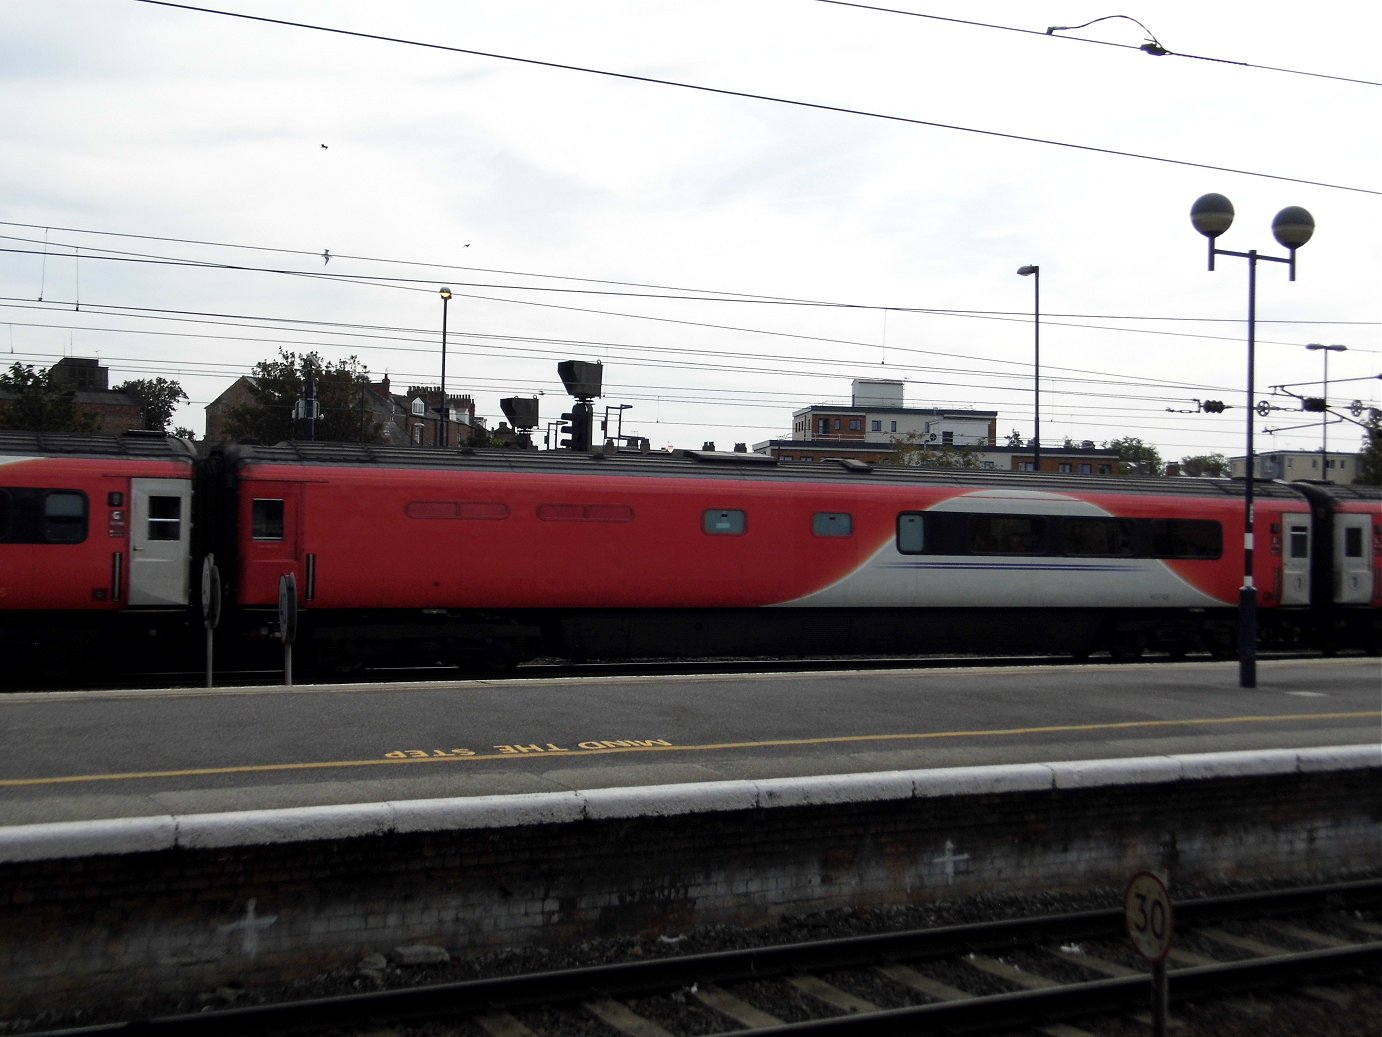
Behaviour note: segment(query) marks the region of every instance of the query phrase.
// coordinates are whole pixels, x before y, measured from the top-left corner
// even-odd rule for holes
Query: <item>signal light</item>
[[[1202,411],[1209,413],[1221,413],[1225,411],[1226,406],[1222,401],[1212,400],[1207,400],[1202,403]]]
[[[581,401],[574,405],[572,411],[561,415],[562,420],[570,423],[562,431],[559,441],[561,448],[588,453],[592,449],[593,415],[593,407],[589,402]]]

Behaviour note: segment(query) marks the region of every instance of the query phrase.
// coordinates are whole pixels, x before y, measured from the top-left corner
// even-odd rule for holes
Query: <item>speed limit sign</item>
[[[1146,960],[1156,963],[1164,961],[1171,949],[1173,929],[1172,909],[1169,896],[1163,883],[1155,874],[1144,871],[1133,875],[1125,889],[1124,906],[1126,927],[1136,952]]]

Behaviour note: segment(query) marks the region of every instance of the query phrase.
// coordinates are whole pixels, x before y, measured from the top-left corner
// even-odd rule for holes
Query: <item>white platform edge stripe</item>
[[[638,817],[674,817],[688,814],[1068,789],[1082,789],[1201,780],[1382,768],[1382,744],[1284,750],[1249,751],[867,773],[763,780],[741,780],[511,795],[501,795],[49,823],[0,827],[0,863],[106,855],[316,841],[384,834],[486,829]]]

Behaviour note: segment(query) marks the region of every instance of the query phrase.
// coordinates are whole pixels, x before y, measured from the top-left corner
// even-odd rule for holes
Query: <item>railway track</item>
[[[45,1033],[42,1037],[195,1032],[208,1035],[417,1033],[501,1037],[667,1037],[684,1034],[795,1034],[1040,1033],[1056,1037],[1145,1031],[1152,992],[1149,971],[1128,946],[1122,910],[1093,911],[645,960],[124,1022]],[[1197,1037],[1201,1031],[1176,1019],[1177,1008],[1253,996],[1271,1014],[1271,998],[1302,996],[1321,1005],[1320,1019],[1382,1012],[1382,885],[1378,880],[1191,900],[1175,904],[1176,941],[1169,960],[1171,1014],[1179,1037]],[[1251,1032],[1262,1036],[1274,1032],[1248,1019]]]

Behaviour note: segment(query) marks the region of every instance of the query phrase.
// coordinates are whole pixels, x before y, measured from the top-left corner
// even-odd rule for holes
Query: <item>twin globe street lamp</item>
[[[1216,255],[1236,256],[1248,260],[1247,372],[1245,497],[1243,566],[1244,582],[1240,591],[1238,632],[1239,650],[1239,683],[1242,688],[1256,688],[1257,593],[1254,581],[1254,433],[1256,268],[1259,261],[1288,264],[1290,281],[1295,281],[1295,253],[1313,236],[1314,222],[1310,212],[1296,205],[1279,210],[1272,223],[1272,233],[1277,242],[1288,250],[1288,257],[1261,255],[1255,250],[1244,252],[1216,248],[1215,242],[1232,224],[1235,215],[1233,205],[1223,194],[1209,193],[1196,200],[1190,210],[1191,223],[1208,241],[1208,269],[1214,272]]]

